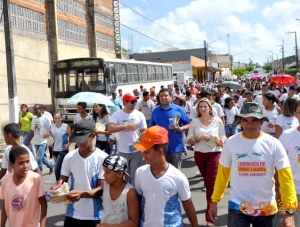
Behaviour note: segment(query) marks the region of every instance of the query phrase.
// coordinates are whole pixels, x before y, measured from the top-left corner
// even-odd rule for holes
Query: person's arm
[[[114,133],[122,131],[126,129],[131,131],[135,131],[138,127],[138,125],[133,123],[131,123],[123,125],[118,125],[112,122],[110,122],[108,126],[108,132],[110,133]]]
[[[47,207],[47,203],[45,195],[42,196],[38,198],[41,208],[40,213],[40,227],[46,227],[46,223]]]
[[[34,131],[32,130],[31,129],[30,134],[27,144],[24,145],[28,146],[29,146],[29,145],[31,141],[34,136]]]
[[[282,127],[276,124],[275,127],[275,138],[277,138],[278,139],[282,133]]]
[[[1,168],[0,173],[0,180],[4,177],[7,171],[7,169],[3,168]]]
[[[282,110],[281,107],[278,106],[277,109],[278,115],[282,114]]]
[[[182,203],[182,204],[187,216],[192,227],[198,227],[198,222],[197,217],[193,203],[191,199],[188,200],[183,202]]]
[[[5,206],[5,201],[7,200],[3,200],[3,205],[1,213],[1,227],[5,227],[6,226],[7,216]]]
[[[43,138],[48,138],[51,134],[51,127],[52,126],[48,127],[47,131],[44,133]]]

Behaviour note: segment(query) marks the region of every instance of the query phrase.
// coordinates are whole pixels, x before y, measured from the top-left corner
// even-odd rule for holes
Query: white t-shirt
[[[230,171],[231,181],[230,200],[236,204],[239,205],[246,201],[248,205],[251,201],[253,209],[258,209],[256,212],[260,213],[259,208],[259,203],[263,201],[263,202],[272,204],[275,214],[277,211],[277,205],[275,199],[275,183],[274,176],[275,168],[279,170],[290,167],[290,164],[286,153],[281,143],[273,137],[265,133],[261,132],[259,138],[255,139],[248,139],[243,136],[241,132],[229,138],[224,145],[219,162],[225,167],[231,169]],[[258,213],[253,214],[248,210],[246,212],[247,215],[259,215]]]
[[[92,115],[88,114],[87,115],[85,118],[82,118],[80,114],[78,113],[74,116],[73,123],[75,124],[81,120],[85,119],[88,120],[93,120],[93,119]]]
[[[230,110],[228,108],[224,108],[224,112],[226,117],[226,121],[225,123],[226,125],[231,124],[233,124],[235,121],[235,117],[238,113],[239,115],[239,111],[237,107],[233,106]]]
[[[46,111],[44,111],[43,115],[44,115],[51,121],[49,122],[53,122],[53,117],[50,112]]]
[[[289,117],[287,117],[282,114],[280,114],[277,118],[275,124],[278,125],[282,128],[282,132],[288,129],[297,127],[299,126],[299,122],[297,118],[293,116]]]
[[[279,97],[281,93],[280,92],[278,89],[273,90],[275,91],[271,90],[270,90],[266,93],[270,93],[274,95],[275,97]]]
[[[229,94],[224,93],[222,97],[219,98],[221,98],[222,106],[226,105],[225,104],[225,99],[231,96],[227,95]]]
[[[138,194],[142,196],[141,205],[141,212],[140,226],[149,227],[179,226],[182,226],[182,215],[179,200],[183,202],[189,200],[191,196],[189,183],[185,175],[179,170],[170,164],[169,164],[167,169],[163,175],[157,178],[153,175],[151,170],[150,165],[145,165],[138,168],[135,174],[135,187]]]
[[[258,95],[254,98],[254,102],[258,103],[262,108],[263,105],[263,96],[262,95]]]
[[[98,180],[104,180],[104,172],[102,164],[107,155],[106,153],[97,148],[95,148],[94,152],[84,159],[79,153],[79,149],[69,152],[64,158],[62,165],[61,171],[61,175],[67,177],[71,177],[71,183],[70,190],[81,190],[86,191],[91,190],[97,187]],[[74,202],[68,205],[66,212],[66,216],[77,219],[82,220],[100,220],[102,216],[102,212],[103,208],[102,203],[102,197],[96,198],[81,198],[78,202]]]
[[[286,99],[290,97],[289,96],[288,93],[285,93],[281,95],[279,99],[280,101],[280,102],[288,100]],[[295,93],[292,97],[293,98],[298,99],[299,97],[299,95],[298,97]]]
[[[12,173],[14,172],[12,168],[9,165],[9,154],[12,147],[12,145],[10,145],[5,149],[2,161],[1,168],[6,169],[7,169],[8,173]],[[28,147],[23,144],[21,146],[27,149],[28,153],[29,153],[30,163],[30,170],[32,170],[32,171],[38,168],[38,166],[36,161],[32,153],[28,148]]]
[[[218,117],[214,117],[214,118],[210,125],[206,126],[204,126],[201,122],[199,118],[196,118],[191,121],[187,137],[187,140],[191,138],[195,138],[196,136],[200,136],[204,134],[214,137],[217,136],[217,137],[222,139],[226,139],[226,137],[224,125],[222,120]],[[212,146],[213,143],[208,143],[203,140],[199,140],[201,141],[195,143],[194,148],[194,150],[198,152],[199,151],[202,153],[217,152],[222,151],[222,147],[216,145],[218,144],[214,143],[215,146]]]
[[[214,102],[212,105],[212,107],[214,107],[217,111],[217,116],[221,117],[220,118],[226,115],[224,114],[222,106],[218,103]]]
[[[139,138],[141,134],[141,130],[143,129],[147,129],[147,126],[145,116],[141,112],[137,110],[133,110],[130,114],[126,113],[122,110],[120,110],[112,114],[110,122],[111,122],[117,125],[124,125],[129,123],[133,123],[138,125],[138,128],[134,131],[125,130],[118,132],[118,150],[123,153],[129,153],[136,152],[133,147],[133,143],[137,141]]]
[[[154,102],[150,99],[146,102],[142,100],[141,100],[137,103],[135,108],[140,111],[144,114],[146,120],[150,120],[152,113],[153,110],[155,106]]]
[[[59,127],[56,126],[56,124],[52,124],[50,127],[51,136],[52,136],[54,141],[53,148],[52,146],[53,151],[64,151],[64,148],[65,146],[68,142],[68,135],[67,131],[68,125],[65,123],[61,123],[63,124]],[[66,149],[65,152],[67,152]]]
[[[293,129],[288,129],[283,132],[279,138],[279,139],[286,151],[290,162],[295,186],[296,190],[296,194],[300,194],[300,170],[299,172],[300,164],[300,148],[299,143],[300,133],[297,128],[291,128]]]
[[[34,116],[32,120],[31,126],[31,130],[35,131],[34,132],[34,134],[33,141],[35,145],[39,145],[47,143],[47,138],[43,138],[43,136],[47,131],[51,124],[51,123],[50,119],[43,115],[40,117]]]
[[[237,104],[240,109],[241,109],[243,105],[245,100],[247,99],[245,98],[244,98],[241,96],[240,95],[238,102],[238,104]]]
[[[264,108],[263,109],[263,116],[268,118],[269,120],[269,122],[265,121],[263,123],[261,127],[261,131],[268,133],[273,133],[271,134],[275,133],[275,127],[271,128],[268,126],[270,121],[271,122],[275,123],[278,116],[279,115],[277,110],[277,106],[274,106],[272,111],[269,111]]]

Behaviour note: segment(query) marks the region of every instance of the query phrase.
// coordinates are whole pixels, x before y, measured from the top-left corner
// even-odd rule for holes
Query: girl
[[[234,101],[231,97],[229,97],[225,99],[224,114],[225,112],[225,127],[226,137],[228,138],[238,132],[237,127],[237,123],[235,119],[235,116],[240,113],[239,112],[238,108],[235,106]]]

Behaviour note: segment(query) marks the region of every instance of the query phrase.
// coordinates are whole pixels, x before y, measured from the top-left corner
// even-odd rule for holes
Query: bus
[[[54,77],[55,112],[61,112],[64,120],[68,122],[72,122],[74,117],[77,112],[76,108],[76,104],[71,104],[67,103],[67,100],[78,92],[88,91],[101,93],[107,96],[111,96],[112,92],[122,89],[123,93],[133,93],[134,88],[139,90],[141,84],[148,92],[153,85],[158,92],[161,86],[168,87],[166,86],[173,83],[172,65],[160,63],[141,61],[116,59],[96,58],[77,58],[75,59],[68,59],[55,62],[53,67]],[[93,107],[89,106],[88,110],[91,111]]]

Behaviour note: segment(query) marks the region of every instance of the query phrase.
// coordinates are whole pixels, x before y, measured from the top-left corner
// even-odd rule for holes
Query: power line
[[[189,40],[200,42],[204,40],[199,40],[193,39],[186,37],[174,32],[173,31],[166,28],[160,25],[154,21],[146,17],[135,10],[131,8],[125,4],[121,2],[120,3],[131,10],[145,19],[160,27],[161,28],[166,30],[174,34]]]

